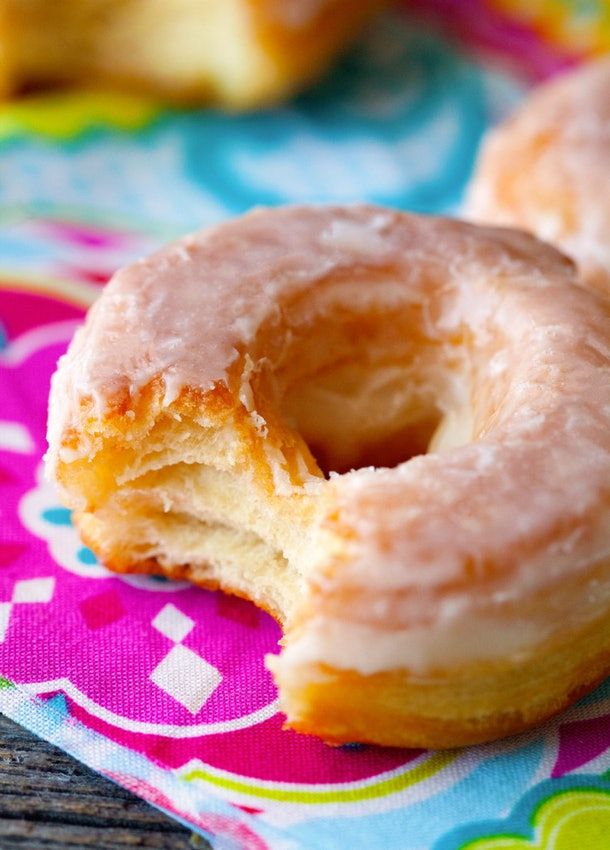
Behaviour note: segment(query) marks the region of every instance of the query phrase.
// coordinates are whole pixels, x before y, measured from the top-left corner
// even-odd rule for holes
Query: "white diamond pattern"
[[[55,579],[51,577],[43,578],[26,579],[17,581],[13,587],[11,601],[0,602],[0,643],[5,640],[8,630],[13,609],[16,604],[34,604],[49,603],[52,599],[55,587]]]
[[[161,609],[152,622],[152,626],[172,642],[173,646],[155,667],[150,674],[151,681],[167,694],[178,702],[194,715],[200,711],[222,681],[222,675],[219,670],[190,648],[183,645],[182,641],[189,635],[196,625],[194,621],[172,604],[168,603]]]
[[[55,585],[55,578],[33,578],[35,579],[21,580],[16,582],[13,589],[12,602],[17,603],[48,603],[52,598]]]
[[[8,602],[0,603],[0,643],[4,640],[9,624],[12,607],[12,603]]]
[[[219,671],[191,649],[177,643],[155,668],[151,675],[152,681],[181,704],[194,715],[199,712],[221,682],[222,677]]]
[[[192,630],[195,626],[195,622],[172,604],[168,602],[161,610],[153,620],[152,624],[155,629],[175,643],[180,643]]]

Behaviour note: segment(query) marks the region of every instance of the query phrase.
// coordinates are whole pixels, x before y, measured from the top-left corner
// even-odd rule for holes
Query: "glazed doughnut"
[[[563,76],[539,88],[510,120],[490,133],[483,146],[470,190],[465,213],[476,221],[521,227],[558,246],[578,262],[585,285],[610,294],[610,57],[606,57]]]
[[[385,0],[195,0],[63,0],[0,0],[0,95],[6,96],[37,85],[79,83],[111,85],[148,92],[179,101],[216,103],[233,108],[248,108],[273,102],[297,90],[323,72],[337,52],[350,42]]]
[[[523,729],[557,711],[598,682],[610,669],[610,303],[576,286],[572,261],[525,233],[360,206],[265,209],[185,238],[117,273],[93,307],[52,378],[47,466],[89,547],[114,571],[160,572],[246,597],[278,617],[285,630],[282,653],[269,659],[289,726],[334,742],[358,741],[411,746],[453,746],[492,739]]]

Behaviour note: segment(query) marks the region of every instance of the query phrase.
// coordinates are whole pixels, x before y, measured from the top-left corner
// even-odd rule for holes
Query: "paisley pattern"
[[[475,824],[456,830],[441,841],[434,850],[576,850],[580,848],[588,850],[605,850],[609,846],[610,828],[610,777],[584,775],[557,781],[543,781],[530,790],[521,800],[507,819],[500,821]]]
[[[77,93],[31,98],[0,110],[0,710],[213,839],[218,850],[377,850],[550,850],[601,849],[608,832],[608,775],[610,768],[610,682],[548,725],[509,741],[452,752],[378,749],[355,744],[336,749],[284,729],[264,656],[277,651],[278,628],[270,618],[247,603],[155,577],[113,575],[78,538],[71,517],[41,474],[49,378],[59,355],[112,272],[172,236],[262,203],[368,200],[434,213],[456,211],[482,134],[520,99],[525,87],[523,69],[536,79],[564,66],[569,56],[532,35],[537,19],[498,0],[410,0],[408,15],[397,12],[382,18],[321,86],[280,109],[240,116],[208,111],[172,110],[148,100]],[[505,44],[523,65],[515,75],[488,60]],[[441,21],[468,44],[467,51],[429,25]],[[574,845],[574,835],[586,836],[586,845]]]

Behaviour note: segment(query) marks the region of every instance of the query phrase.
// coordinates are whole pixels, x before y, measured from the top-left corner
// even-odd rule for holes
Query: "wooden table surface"
[[[127,848],[153,848],[157,850],[211,850],[209,843],[190,832],[133,795],[81,765],[61,751],[49,745],[0,715],[0,849],[5,850],[123,850]]]

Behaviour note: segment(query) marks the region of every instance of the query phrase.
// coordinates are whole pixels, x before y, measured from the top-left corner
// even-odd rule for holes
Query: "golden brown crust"
[[[282,706],[290,718],[285,727],[339,744],[354,741],[390,746],[452,748],[475,744],[520,733],[558,713],[588,692],[606,677],[610,666],[610,619],[606,617],[571,637],[570,641],[539,647],[536,654],[520,665],[508,661],[503,665],[471,665],[453,673],[451,679],[419,680],[401,671],[390,671],[363,677],[353,672],[324,667],[309,671],[303,688],[285,688],[281,676],[278,682],[283,699]],[[384,706],[383,724],[374,708],[380,703]],[[351,706],[348,717],[345,706]]]
[[[14,91],[15,87],[15,83],[13,77],[13,72],[14,62],[11,53],[12,40],[11,35],[10,19],[7,13],[6,6],[0,3],[0,98],[4,98],[11,95]]]

